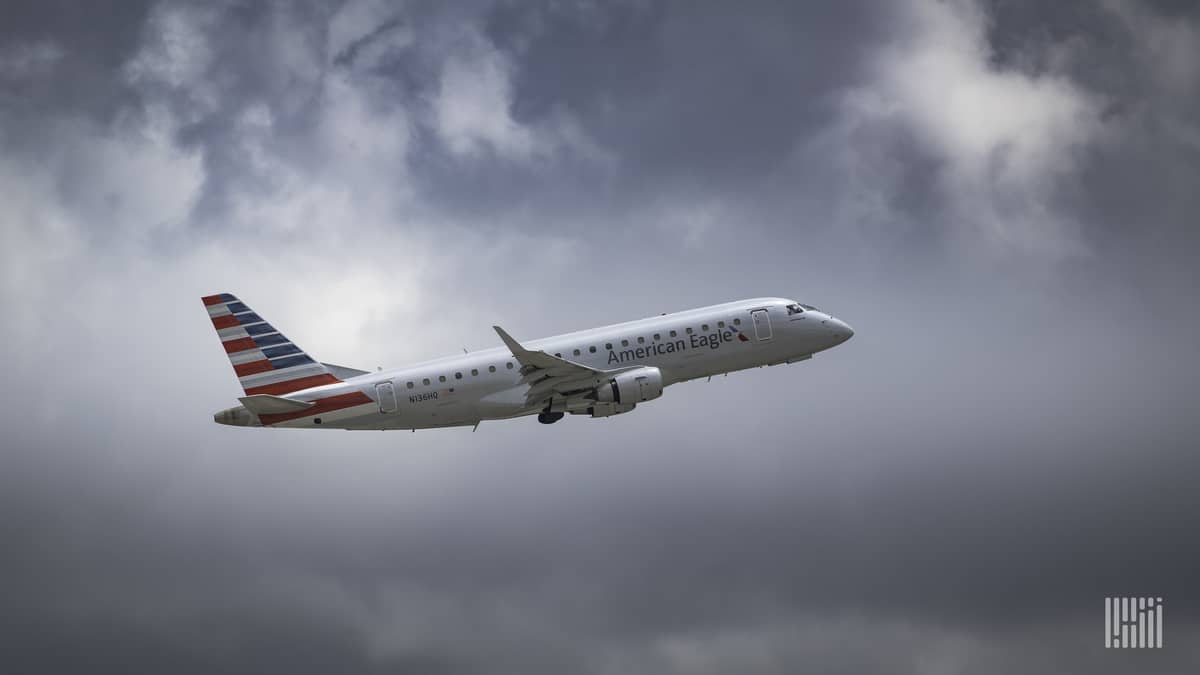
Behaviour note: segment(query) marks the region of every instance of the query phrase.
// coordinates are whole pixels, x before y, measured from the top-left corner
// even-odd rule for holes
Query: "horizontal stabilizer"
[[[257,394],[238,398],[244,407],[257,415],[270,414],[282,414],[302,411],[315,406],[313,402],[302,401],[266,394]]]
[[[358,376],[368,374],[370,371],[361,370],[344,366],[322,362],[322,365],[326,367],[332,374],[342,380],[349,379]]]

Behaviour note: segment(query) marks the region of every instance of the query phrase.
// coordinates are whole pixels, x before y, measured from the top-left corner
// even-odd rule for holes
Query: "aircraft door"
[[[760,309],[751,312],[756,337],[758,341],[765,341],[770,340],[772,336],[772,332],[768,310]]]
[[[397,409],[397,404],[394,389],[392,382],[389,381],[376,384],[377,400],[380,412],[385,414],[394,413]]]

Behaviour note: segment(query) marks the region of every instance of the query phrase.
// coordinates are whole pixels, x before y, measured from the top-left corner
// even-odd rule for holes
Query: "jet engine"
[[[652,367],[642,367],[619,373],[607,382],[597,387],[594,393],[595,405],[588,410],[593,417],[603,417],[631,411],[638,403],[661,397],[663,390],[663,379],[660,369]]]
[[[631,411],[636,407],[636,403],[616,403],[606,402],[602,403],[598,402],[587,408],[587,413],[594,418],[606,417]]]

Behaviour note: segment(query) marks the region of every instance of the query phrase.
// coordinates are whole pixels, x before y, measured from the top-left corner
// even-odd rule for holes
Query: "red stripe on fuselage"
[[[262,425],[270,425],[286,421],[338,410],[354,406],[373,403],[372,399],[361,392],[355,392],[334,396],[314,401],[315,405],[305,410],[292,413],[274,414],[268,414],[258,415]]]
[[[220,294],[214,295],[206,296],[202,297],[202,301],[205,306],[209,306],[222,303],[223,301]]]
[[[234,365],[235,372],[239,377],[274,370],[269,360],[257,361]]]
[[[222,315],[224,316],[213,317],[212,322],[215,328],[219,330],[240,325],[235,316],[231,315]]]
[[[251,349],[256,349],[257,345],[252,338],[246,337],[228,341],[222,343],[227,354],[230,354]]]
[[[264,394],[279,395],[293,392],[317,386],[342,382],[331,374],[323,373],[317,375],[245,389],[246,395]]]

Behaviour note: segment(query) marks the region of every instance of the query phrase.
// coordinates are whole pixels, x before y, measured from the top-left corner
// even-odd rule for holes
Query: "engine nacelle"
[[[661,371],[654,367],[641,367],[620,373],[604,384],[598,386],[595,392],[596,403],[610,403],[622,406],[629,405],[631,410],[634,404],[661,397],[663,390],[663,380]],[[628,410],[620,410],[609,414],[617,414]]]
[[[588,414],[594,418],[606,417],[631,411],[636,407],[636,403],[625,403],[597,402],[587,409]]]

